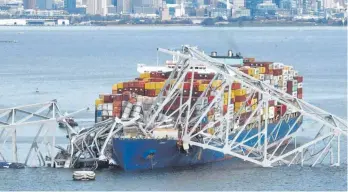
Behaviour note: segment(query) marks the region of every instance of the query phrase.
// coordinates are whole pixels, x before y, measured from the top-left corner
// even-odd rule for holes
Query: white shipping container
[[[259,74],[259,68],[255,68],[254,72],[256,75]]]
[[[282,91],[285,92],[287,92],[287,87],[282,87]]]
[[[273,79],[273,75],[265,75],[265,80],[269,80]]]
[[[289,75],[294,75],[294,71],[293,70],[289,70]]]
[[[297,84],[297,80],[292,80],[293,82],[293,86],[297,86],[298,82]]]
[[[279,69],[280,68],[280,64],[278,63],[273,63],[273,69]]]
[[[283,69],[282,71],[282,75],[288,75],[288,73],[289,75],[288,70]]]
[[[294,68],[292,67],[294,66],[288,66],[289,70],[290,71],[291,70],[292,72]]]
[[[102,116],[108,116],[108,111],[107,110],[103,110],[102,112]]]
[[[107,106],[107,110],[111,111],[110,110],[112,111],[113,109],[113,103],[108,103]]]
[[[278,76],[278,80],[283,80],[283,76],[281,75],[282,76]]]
[[[102,110],[108,110],[108,105],[109,104],[105,103],[104,102]]]
[[[293,80],[293,75],[289,75],[289,80]]]
[[[287,81],[283,81],[282,85],[283,87],[287,87]]]
[[[270,107],[269,109],[268,116],[270,118],[274,118],[274,107]]]
[[[260,80],[263,81],[265,80],[265,78],[264,74],[260,74]]]
[[[279,80],[279,76],[273,76],[273,78],[271,78],[275,81],[278,81]]]
[[[298,83],[298,88],[303,88],[303,86],[302,82],[300,83]]]
[[[285,81],[289,80],[289,76],[287,75],[283,75],[283,80]]]
[[[140,95],[137,95],[137,101],[142,102],[144,102],[144,96]]]
[[[279,69],[283,69],[284,68],[284,64],[282,63],[279,64]]]
[[[113,114],[112,110],[110,111],[108,111],[108,116],[112,116]]]
[[[298,76],[298,71],[294,71],[294,76]]]
[[[293,92],[292,95],[292,96],[297,98],[297,92]]]
[[[269,108],[268,114],[269,112],[269,114],[272,113],[274,114],[274,107],[272,106],[270,107]]]

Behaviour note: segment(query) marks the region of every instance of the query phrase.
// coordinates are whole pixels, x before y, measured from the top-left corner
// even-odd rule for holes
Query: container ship
[[[150,137],[136,126],[124,127],[121,134],[112,138],[112,158],[116,164],[126,171],[131,171],[170,167],[187,166],[230,159],[233,157],[216,151],[195,146],[186,146],[181,142],[183,129],[178,125],[174,127],[175,118],[152,129]],[[122,122],[138,115],[146,119],[146,112],[150,110],[159,94],[165,97],[169,88],[176,82],[170,77],[175,77],[173,70],[185,66],[176,66],[177,63],[174,58],[161,66],[149,66],[139,63],[137,70],[140,74],[137,78],[128,81],[115,83],[112,87],[110,94],[100,94],[95,103],[95,121],[100,122],[112,118],[119,118]],[[172,99],[163,108],[159,117],[172,113],[172,117],[179,118],[179,109],[186,103],[193,105],[199,101],[209,104],[217,96],[214,90],[222,90],[221,113],[217,113],[217,108],[212,107],[199,124],[199,128],[207,125],[221,114],[226,114],[228,107],[232,107],[234,112],[239,114],[231,130],[238,129],[239,125],[245,123],[247,119],[258,106],[261,95],[243,86],[241,82],[234,81],[231,87],[225,87],[223,92],[221,86],[223,80],[215,79],[215,71],[203,65],[194,67],[194,72],[187,72],[182,82],[178,87],[180,96]],[[216,52],[212,52],[210,57],[221,61],[258,80],[263,81],[294,97],[302,99],[303,90],[302,86],[303,78],[293,67],[281,63],[257,61],[253,58],[245,58],[238,54],[234,54],[229,50],[226,56],[218,56]],[[247,139],[246,146],[255,146],[259,141],[261,146],[263,141],[254,136],[258,133],[265,121],[264,112],[268,112],[268,133],[270,137],[269,143],[279,141],[289,132],[296,132],[303,120],[297,121],[298,113],[289,113],[289,117],[286,121],[278,119],[286,112],[286,106],[281,104],[274,100],[270,100],[266,106],[262,106],[261,114],[258,114],[248,122],[245,130],[239,136],[232,132],[227,136],[237,142]],[[218,125],[212,125],[207,129],[206,134],[216,134]],[[210,91],[206,91],[210,87]]]

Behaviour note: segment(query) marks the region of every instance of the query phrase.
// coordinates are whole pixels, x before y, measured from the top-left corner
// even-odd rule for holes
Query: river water
[[[132,79],[137,75],[136,63],[156,64],[157,48],[176,48],[184,44],[196,45],[207,52],[217,51],[218,55],[227,53],[229,48],[236,52],[241,52],[243,56],[255,57],[262,61],[275,61],[294,66],[304,77],[304,100],[346,119],[347,113],[347,29],[338,27],[290,27],[278,28],[272,27],[228,28],[180,27],[0,27],[0,108],[36,103],[57,99],[62,110],[70,112],[88,106],[92,107],[99,93],[111,92],[111,85],[117,82]],[[46,168],[29,168],[22,170],[0,170],[0,190],[347,190],[347,158],[343,157],[343,164],[340,168],[318,167],[311,168],[303,167],[253,168],[244,164],[234,164],[228,161],[200,166],[177,169],[169,169],[132,173],[125,173],[120,170],[104,170],[97,173],[97,180],[92,182],[71,182],[71,170],[61,170]],[[81,113],[80,118],[94,119],[93,111]],[[33,136],[36,132],[25,130],[18,132],[19,136]],[[19,150],[28,148],[29,144],[24,142],[18,146]],[[347,155],[345,146],[343,148],[343,156]],[[19,158],[22,162],[25,157],[22,153]],[[6,43],[1,41],[13,41],[18,43]],[[164,61],[165,57],[161,57],[159,61]],[[63,137],[65,132],[58,132]],[[35,93],[37,88],[40,93]]]

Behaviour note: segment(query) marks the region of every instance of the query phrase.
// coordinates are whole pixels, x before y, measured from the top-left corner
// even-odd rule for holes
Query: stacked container
[[[141,110],[148,110],[151,106],[154,99],[164,87],[165,82],[171,73],[168,72],[153,71],[149,72],[141,73],[139,78],[131,81],[117,83],[112,86],[112,94],[106,94],[100,95],[100,98],[96,100],[96,116],[96,123],[111,117],[116,117],[126,119],[141,114]],[[300,99],[303,97],[303,77],[298,75],[298,72],[294,70],[292,66],[287,66],[281,63],[265,62],[257,62],[252,58],[244,59],[244,65],[239,68],[240,71],[275,87],[282,91]],[[241,86],[241,83],[236,81],[232,85],[230,89],[226,88],[221,96],[224,104],[211,109],[200,125],[206,124],[221,114],[226,114],[229,108],[235,112],[240,112],[240,122],[243,123],[258,106],[259,95],[257,92],[252,94],[251,90]],[[179,87],[182,92],[183,96],[182,100],[178,98],[165,105],[164,109],[173,112],[179,108],[183,103],[187,102],[191,94],[191,105],[195,104],[197,100],[208,87],[215,74],[209,73],[188,72],[183,83]],[[285,113],[286,109],[285,105],[278,104],[274,101],[269,101],[269,108],[261,110],[262,117],[265,118],[264,113],[268,109],[268,115],[270,119],[279,117]],[[204,100],[205,105],[209,103],[217,96],[217,91],[221,90],[222,80],[214,80],[211,84],[214,91],[210,90]],[[163,95],[165,96],[169,86],[164,90]],[[176,80],[172,80],[169,84],[173,85]],[[208,132],[213,133],[213,127]],[[192,77],[194,80],[192,84]]]

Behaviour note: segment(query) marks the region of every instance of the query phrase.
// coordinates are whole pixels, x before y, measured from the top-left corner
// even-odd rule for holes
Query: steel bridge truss
[[[54,164],[56,152],[56,130],[58,126],[58,120],[67,123],[64,118],[77,112],[75,112],[70,114],[62,115],[55,100],[48,102],[14,107],[12,108],[0,109],[0,160],[2,161],[14,163],[24,163],[27,167],[48,166],[53,166]],[[25,158],[21,155],[18,154],[18,143],[32,143]],[[19,132],[21,136],[18,138],[16,137]],[[36,132],[35,136],[31,135]],[[23,155],[22,151],[19,152]],[[12,158],[10,157],[12,153]]]
[[[166,119],[174,119],[174,127],[181,128],[181,138],[183,142],[183,148],[189,151],[189,146],[196,146],[216,151],[265,167],[269,167],[281,164],[289,165],[294,164],[307,164],[313,166],[322,162],[328,162],[332,165],[340,166],[341,136],[347,136],[347,123],[342,119],[310,104],[301,99],[296,98],[264,82],[254,78],[238,70],[206,55],[194,47],[184,46],[182,51],[173,51],[159,48],[160,52],[169,54],[176,58],[177,64],[158,96],[150,111],[145,114],[145,130],[150,136],[154,129],[162,125],[164,113]],[[235,112],[231,99],[231,86],[234,81],[241,83],[242,87],[247,88],[249,97],[247,101],[256,93],[258,93],[258,106],[246,119],[241,119],[241,110]],[[215,71],[215,76],[206,89],[196,102],[192,102],[194,74],[198,67],[203,65]],[[269,118],[269,113],[267,109],[270,99],[286,106],[286,112],[274,118]],[[192,73],[190,92],[188,98],[184,99],[182,85],[188,72]],[[297,141],[301,136],[300,129],[313,133],[302,142]],[[223,97],[225,88],[229,90],[227,109],[223,109]],[[210,119],[206,125],[202,123],[210,111],[214,111],[214,119]],[[180,100],[180,106],[174,111],[170,109],[176,100]],[[212,84],[213,80],[222,80],[221,86],[213,88]],[[316,125],[306,125],[302,122],[310,118]],[[208,93],[215,95],[214,99],[209,103],[206,98]],[[208,130],[214,127],[214,133]],[[244,102],[244,107],[248,103]]]

